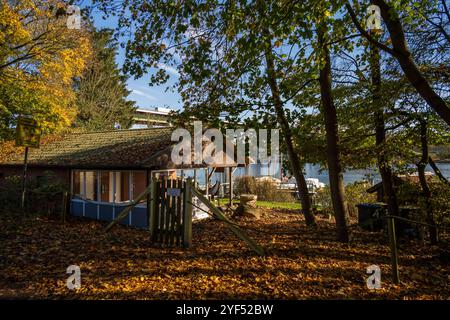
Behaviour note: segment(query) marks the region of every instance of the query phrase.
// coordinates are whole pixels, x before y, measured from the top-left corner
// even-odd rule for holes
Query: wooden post
[[[163,180],[163,184],[164,188],[162,192],[161,199],[162,224],[161,227],[163,231],[161,239],[161,244],[166,244],[168,228],[167,227],[170,205],[169,200],[170,202],[170,197],[168,196],[167,191],[170,186],[169,185],[170,179],[169,181],[168,176],[165,176]]]
[[[396,235],[395,228],[395,222],[393,217],[391,216],[387,216],[388,229],[390,240],[391,257],[392,273],[392,277],[393,283],[398,284],[399,282],[398,258],[397,245]]]
[[[150,195],[151,193],[150,199],[147,200],[147,207],[149,218],[149,226],[150,236],[152,240],[155,238],[157,219],[157,203],[158,203],[156,198],[157,196],[157,189],[156,191],[157,185],[155,178],[151,178],[151,190]]]
[[[68,192],[66,191],[63,192],[62,210],[62,221],[64,225],[66,221],[67,210],[68,202]]]
[[[206,198],[210,199],[209,198],[209,169],[207,168],[205,168],[205,182],[206,188],[205,190]]]
[[[22,184],[22,189],[21,206],[23,217],[25,214],[25,208],[26,192],[26,188],[27,172],[28,156],[28,152],[29,148],[25,146],[24,171],[23,169]]]
[[[196,188],[197,186],[197,169],[194,169],[194,179],[193,184]]]
[[[232,176],[233,172],[232,171],[232,167],[230,167],[228,168],[229,172],[229,203],[230,207],[232,206],[233,190]]]
[[[164,244],[168,245],[170,241],[170,226],[172,211],[171,213],[172,205],[172,199],[173,199],[169,194],[168,190],[172,188],[172,182],[173,180],[168,177],[167,176],[166,185],[166,199],[165,222],[164,227],[165,233],[164,240]]]
[[[177,180],[178,184],[178,188],[180,189],[180,195],[177,199],[177,208],[176,215],[177,213],[176,226],[176,245],[179,246],[182,240],[182,231],[183,233],[182,226],[182,214],[183,206],[182,208],[183,202],[182,203],[183,197],[183,186],[185,182],[184,182],[182,178],[181,180]]]
[[[185,189],[183,195],[183,247],[187,248],[191,247],[192,243],[192,202],[191,179],[189,178],[185,184]]]

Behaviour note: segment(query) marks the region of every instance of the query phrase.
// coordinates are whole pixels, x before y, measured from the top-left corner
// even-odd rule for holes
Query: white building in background
[[[137,109],[133,118],[133,124],[131,128],[132,129],[156,128],[159,127],[171,127],[170,118],[169,114],[174,110],[168,108],[158,107],[153,110],[146,109],[140,108]]]

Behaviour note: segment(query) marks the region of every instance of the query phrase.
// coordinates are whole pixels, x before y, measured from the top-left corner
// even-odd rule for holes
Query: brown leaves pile
[[[257,257],[219,221],[209,220],[193,223],[193,248],[188,250],[179,248],[162,248],[151,245],[147,232],[120,226],[116,227],[109,233],[104,232],[105,223],[73,219],[66,224],[41,218],[33,218],[21,223],[9,215],[0,218],[0,298],[101,299],[356,299],[450,299],[450,268],[435,258],[435,247],[422,247],[412,243],[402,243],[399,248],[401,285],[393,285],[390,279],[390,257],[387,239],[381,234],[364,232],[354,229],[351,244],[342,244],[335,241],[334,225],[328,221],[319,221],[319,230],[307,230],[299,212],[267,210],[260,221],[238,221],[258,243],[265,247],[268,253],[266,257]],[[366,288],[366,268],[372,264],[380,265],[382,274],[382,289],[374,291]],[[66,286],[66,268],[72,264],[81,266],[81,288],[72,292]]]

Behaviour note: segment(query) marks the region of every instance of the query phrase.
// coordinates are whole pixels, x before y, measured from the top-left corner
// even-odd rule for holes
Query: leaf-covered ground
[[[193,248],[188,250],[177,248],[159,248],[151,246],[146,232],[117,225],[109,234],[104,232],[105,223],[83,220],[72,220],[65,224],[43,218],[32,218],[21,224],[9,216],[0,216],[0,298],[103,299],[302,299],[450,299],[450,271],[447,263],[436,258],[436,248],[407,243],[400,244],[401,285],[393,285],[390,280],[390,260],[388,243],[382,234],[365,232],[353,229],[351,244],[341,244],[334,241],[334,224],[326,220],[319,220],[319,230],[307,230],[301,216],[297,211],[266,210],[259,222],[239,220],[238,224],[250,226],[249,234],[268,250],[267,256],[263,258],[256,256],[219,221],[207,220],[195,223],[193,229]],[[372,264],[380,265],[382,274],[382,289],[375,291],[369,290],[366,285],[366,268]],[[69,290],[66,286],[66,268],[70,265],[79,265],[81,269],[81,290]]]

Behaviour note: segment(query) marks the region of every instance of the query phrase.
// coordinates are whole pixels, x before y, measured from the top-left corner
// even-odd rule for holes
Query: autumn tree
[[[41,1],[28,0],[24,1],[0,1],[0,93],[0,127],[2,138],[9,138],[18,115],[23,114],[31,115],[37,119],[45,132],[61,129],[70,125],[76,114],[75,96],[73,90],[73,78],[81,75],[91,54],[90,38],[84,29],[68,29],[67,24],[67,17],[64,13],[66,6],[63,1],[55,0],[43,2]]]

